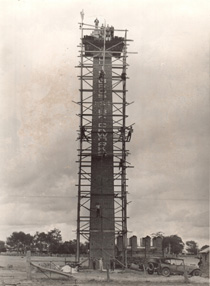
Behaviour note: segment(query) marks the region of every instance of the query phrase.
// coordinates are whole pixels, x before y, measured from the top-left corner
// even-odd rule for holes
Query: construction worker
[[[111,35],[111,31],[109,25],[107,25],[106,30],[106,40],[110,40]]]
[[[85,138],[88,142],[89,140],[89,139],[87,135],[85,133],[86,131],[85,126],[82,126],[81,129],[81,137],[82,139]]]
[[[107,155],[107,152],[105,150],[103,153],[103,157],[104,159]]]
[[[121,75],[121,78],[124,82],[126,79],[126,73],[124,71]]]
[[[104,35],[104,28],[103,23],[100,29],[100,35],[103,39]]]
[[[119,169],[124,167],[124,160],[122,159],[120,159],[119,165]]]
[[[95,28],[91,34],[92,36],[96,38],[100,38],[100,30],[98,28],[99,20],[96,18],[94,22],[95,24]]]
[[[98,29],[99,22],[100,21],[96,18],[94,22],[95,24],[95,28]]]
[[[110,28],[110,36],[112,40],[114,37],[114,27],[112,25]]]
[[[124,139],[124,127],[122,127],[117,130],[121,133],[120,134],[118,141],[123,141]]]
[[[99,259],[99,270],[102,271],[103,271],[103,261],[102,257],[100,258]]]
[[[102,69],[99,74],[99,80],[102,82],[104,78],[104,73],[103,69]]]
[[[96,217],[100,217],[100,204],[98,203],[96,203]]]
[[[127,136],[127,141],[130,142],[133,131],[132,125],[129,129]]]
[[[115,269],[115,260],[112,256],[110,259],[110,267],[113,272]]]
[[[96,270],[96,260],[94,256],[92,259],[93,270]]]

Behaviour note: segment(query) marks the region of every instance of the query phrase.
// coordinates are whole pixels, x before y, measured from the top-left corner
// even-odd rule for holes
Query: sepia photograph
[[[210,0],[9,0],[0,0],[0,72],[0,265],[0,285],[64,286],[71,285],[112,285],[173,286],[190,284],[200,286],[209,285],[209,192],[210,160]]]

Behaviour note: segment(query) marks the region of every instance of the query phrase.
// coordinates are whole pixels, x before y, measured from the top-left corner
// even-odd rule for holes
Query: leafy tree
[[[29,250],[32,244],[33,238],[34,237],[29,234],[25,234],[25,233],[21,231],[19,232],[13,232],[11,236],[7,238],[7,242],[6,240],[7,245],[19,252],[24,253],[28,248]]]
[[[34,236],[34,246],[41,252],[45,252],[58,253],[59,251],[59,247],[61,246],[62,242],[62,240],[61,231],[55,228],[47,233],[43,232],[39,233],[38,231]],[[62,251],[61,249],[60,251]]]
[[[60,245],[58,249],[58,253],[61,254],[70,254],[70,250],[69,243],[70,242],[66,241]]]
[[[0,254],[2,252],[6,252],[5,242],[4,241],[0,241]]]
[[[77,246],[77,242],[74,238],[74,240],[66,241],[63,243],[59,245],[57,252],[60,254],[75,254],[76,252]],[[80,253],[83,254],[87,254],[88,252],[89,247],[89,243],[87,242],[83,243],[80,243]]]
[[[47,233],[47,240],[49,244],[49,251],[52,253],[57,253],[60,246],[62,242],[62,240],[61,231],[55,228],[55,229],[52,230]]]
[[[83,254],[87,254],[89,249],[89,242],[86,241],[83,245],[83,243],[80,243],[80,253]]]
[[[62,241],[61,231],[55,228],[55,229],[52,230],[47,233],[48,242],[51,243],[56,243],[54,242],[58,243],[61,243]]]
[[[200,250],[201,251],[206,248],[210,246],[209,245],[205,245],[201,247]]]
[[[198,251],[198,246],[196,242],[191,240],[192,241],[188,241],[186,242],[187,248],[188,249],[186,249],[189,254],[193,254],[196,255]]]
[[[164,237],[164,233],[162,231],[158,231],[160,232],[152,233],[151,236],[152,238],[159,237]]]
[[[48,251],[49,245],[48,241],[48,237],[46,233],[42,232],[41,233],[37,232],[36,233],[34,236],[33,241],[35,248],[37,248],[40,252],[44,252]]]
[[[64,243],[60,244],[59,248],[58,249],[58,253],[63,254],[75,254],[76,252],[76,240],[71,240],[69,241],[65,241]]]
[[[173,254],[177,255],[181,253],[184,247],[184,244],[182,240],[179,236],[175,235],[170,235],[172,236],[167,236],[163,238],[163,250],[168,249],[170,249],[170,253]]]
[[[70,248],[70,254],[76,254],[77,244],[77,240],[75,239],[71,241],[70,239],[70,246],[69,244]]]
[[[23,232],[13,232],[11,236],[7,239],[7,245],[19,252],[23,252],[28,249],[37,250],[40,252],[46,252],[64,254],[76,254],[77,242],[74,238],[74,240],[66,241],[63,244],[62,240],[61,231],[55,228],[46,233],[44,232],[36,232],[34,236],[29,235],[31,234],[26,234]],[[88,241],[84,243],[80,243],[80,254],[84,254],[88,253],[89,245]],[[1,241],[0,243],[0,252],[1,250]],[[3,247],[3,243],[2,241],[2,245]]]

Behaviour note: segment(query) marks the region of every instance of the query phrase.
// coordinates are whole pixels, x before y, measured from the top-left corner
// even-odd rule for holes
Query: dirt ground
[[[11,256],[4,256],[0,255],[0,284],[5,286],[9,285],[52,286],[82,285],[89,286],[110,285],[115,286],[119,285],[126,286],[132,285],[136,286],[139,285],[146,286],[162,285],[167,286],[171,285],[178,286],[186,285],[183,276],[175,276],[165,277],[158,275],[149,275],[142,272],[138,272],[131,270],[115,270],[114,272],[110,272],[110,281],[107,281],[107,272],[85,270],[81,270],[80,272],[73,274],[70,278],[61,276],[53,273],[43,273],[32,267],[31,280],[27,280],[26,267],[26,261],[25,257]],[[49,264],[50,261],[58,265],[64,265],[65,261],[64,258],[50,257],[32,257],[32,261],[42,261],[42,265],[44,263]],[[204,277],[189,277],[189,284],[200,286],[205,286],[209,285],[209,279]]]

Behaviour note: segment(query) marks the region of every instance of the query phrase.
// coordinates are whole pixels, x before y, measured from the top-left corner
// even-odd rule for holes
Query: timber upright
[[[130,166],[126,159],[128,152],[126,149],[126,142],[130,141],[133,130],[131,126],[126,126],[126,107],[129,103],[126,100],[126,73],[127,65],[126,61],[127,55],[127,30],[118,30],[113,27],[104,24],[99,27],[99,22],[97,18],[94,25],[83,24],[83,13],[82,16],[82,23],[80,23],[81,34],[80,55],[80,64],[79,62],[80,73],[79,77],[80,81],[80,114],[78,114],[80,118],[78,160],[79,165],[78,196],[77,221],[77,250],[76,259],[78,263],[80,259],[79,245],[81,236],[88,240],[89,246],[89,259],[91,268],[100,268],[102,264],[105,268],[110,266],[115,259],[115,239],[117,239],[121,254],[120,260],[125,267],[127,263],[127,203],[126,180],[126,168]]]

